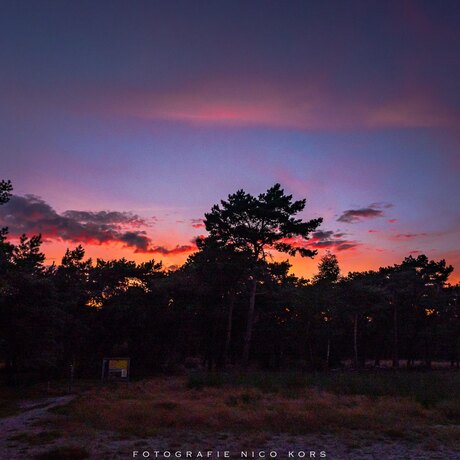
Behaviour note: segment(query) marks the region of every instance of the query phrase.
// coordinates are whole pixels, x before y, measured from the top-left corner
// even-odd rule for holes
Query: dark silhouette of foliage
[[[0,183],[0,205],[5,203],[8,202],[11,196],[11,193],[13,189],[12,184],[10,180],[1,180]]]
[[[321,224],[322,219],[315,219],[305,222],[294,217],[305,209],[306,199],[296,201],[292,201],[292,195],[286,195],[280,184],[276,184],[265,192],[256,197],[241,190],[229,196],[227,201],[221,199],[221,204],[213,206],[210,213],[205,213],[205,226],[210,236],[221,246],[230,246],[237,250],[249,252],[255,261],[265,259],[267,250],[272,249],[292,255],[299,254],[304,257],[313,257],[317,251],[293,244],[288,240],[299,236],[304,241],[308,240],[309,234]]]
[[[250,261],[249,270],[249,290],[250,294],[242,361],[243,365],[248,365],[254,319],[257,282],[261,269],[263,269],[268,250],[274,250],[294,256],[298,254],[304,257],[313,257],[317,251],[306,248],[303,244],[308,240],[309,236],[321,223],[323,219],[315,219],[305,222],[295,217],[299,213],[305,209],[306,199],[293,201],[292,195],[286,195],[280,184],[276,184],[265,192],[256,197],[242,190],[228,196],[228,200],[221,200],[220,205],[214,205],[210,213],[206,213],[204,223],[210,239],[214,241],[218,246],[229,248],[246,253]],[[291,240],[295,238],[300,238],[300,244],[294,244]]]
[[[318,274],[314,276],[314,282],[325,282],[334,283],[338,281],[340,276],[340,269],[337,258],[334,254],[328,252],[322,257],[318,267]]]
[[[294,217],[305,208],[305,200],[295,201],[276,185],[256,198],[241,190],[212,208],[205,221],[210,236],[197,240],[198,249],[177,271],[165,270],[161,263],[153,260],[140,264],[123,259],[105,261],[86,259],[83,246],[67,250],[59,264],[46,267],[41,236],[21,236],[17,242],[9,241],[6,228],[0,233],[0,363],[8,382],[67,375],[71,364],[78,376],[98,377],[102,357],[122,355],[130,356],[133,376],[201,368],[212,370],[248,364],[251,345],[251,364],[262,368],[315,370],[350,365],[354,367],[379,366],[386,360],[392,361],[394,367],[423,365],[429,367],[437,360],[449,361],[452,366],[460,366],[460,333],[459,286],[450,286],[447,281],[453,269],[445,260],[435,261],[424,255],[405,258],[401,263],[371,271],[342,274],[336,256],[327,252],[319,262],[317,274],[309,281],[291,274],[289,261],[273,262],[269,256],[272,250],[307,256],[315,254],[308,246],[308,235],[320,224],[320,219],[304,222]],[[2,201],[7,200],[12,191],[10,182],[2,181]]]

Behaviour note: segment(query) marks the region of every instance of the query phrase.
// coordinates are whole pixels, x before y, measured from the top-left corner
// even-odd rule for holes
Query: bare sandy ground
[[[145,439],[124,439],[115,433],[90,431],[70,436],[63,432],[54,439],[46,434],[56,432],[56,426],[66,417],[54,414],[49,410],[67,404],[75,397],[71,395],[24,402],[21,406],[21,413],[10,417],[0,419],[0,460],[16,460],[33,459],[39,454],[49,452],[58,447],[78,446],[84,448],[89,454],[88,458],[92,460],[160,458],[185,458],[240,459],[244,458],[257,459],[321,458],[351,460],[394,460],[428,459],[451,460],[460,460],[460,452],[429,439],[417,442],[401,439],[377,438],[366,433],[353,432],[348,435],[339,435],[326,434],[295,436],[284,434],[276,435],[265,433],[247,435],[226,433],[202,433],[191,430],[186,432],[172,432]],[[61,460],[70,460],[63,456]]]

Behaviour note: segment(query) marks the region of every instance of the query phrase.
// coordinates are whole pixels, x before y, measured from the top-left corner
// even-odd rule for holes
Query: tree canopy
[[[228,196],[228,200],[221,200],[220,204],[214,205],[209,213],[205,213],[205,225],[210,237],[222,246],[229,246],[241,251],[248,251],[256,259],[265,258],[267,249],[273,249],[293,256],[299,254],[304,257],[313,257],[317,252],[301,245],[292,243],[291,239],[298,237],[305,243],[308,239],[310,233],[315,230],[322,222],[321,218],[309,220],[305,222],[295,216],[305,209],[306,199],[293,201],[292,195],[287,195],[278,183],[265,192],[256,197],[242,190]]]

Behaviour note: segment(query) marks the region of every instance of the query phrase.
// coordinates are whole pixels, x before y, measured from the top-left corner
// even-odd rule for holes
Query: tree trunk
[[[311,367],[313,363],[311,357],[310,335],[310,321],[308,321],[305,331],[305,338],[303,350],[303,356],[305,363],[310,362]]]
[[[358,349],[358,313],[355,313],[354,320],[354,364],[355,368],[359,368]]]
[[[395,304],[393,314],[393,364],[392,362],[393,368],[399,368],[399,347],[398,326],[398,314],[397,307]]]
[[[249,357],[251,344],[253,324],[254,318],[255,305],[255,301],[257,282],[254,275],[251,280],[250,294],[248,314],[247,319],[247,325],[245,337],[244,341],[244,345],[242,363],[243,367],[247,367],[249,363]]]
[[[387,339],[386,334],[381,334],[378,341],[376,341],[375,347],[375,355],[374,366],[376,367],[380,367],[383,353],[386,347],[386,341]]]
[[[231,293],[230,295],[228,309],[227,320],[226,335],[224,347],[223,358],[223,368],[228,364],[228,357],[230,348],[232,332],[233,316],[233,312],[235,300],[235,294]]]

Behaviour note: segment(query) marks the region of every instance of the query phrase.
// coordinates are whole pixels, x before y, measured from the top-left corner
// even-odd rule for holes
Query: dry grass
[[[393,438],[400,437],[407,438],[411,432],[420,436],[433,431],[433,425],[449,424],[449,415],[456,414],[456,407],[448,404],[439,408],[428,408],[413,398],[394,396],[371,397],[362,395],[342,395],[305,387],[286,393],[273,393],[254,388],[229,386],[194,389],[187,388],[185,380],[180,378],[162,378],[113,387],[100,387],[87,393],[70,406],[70,421],[79,425],[83,424],[92,428],[112,430],[126,436],[147,437],[166,429],[250,433],[263,432],[301,434],[316,432],[343,432],[349,430],[363,430],[379,433],[384,433]]]

